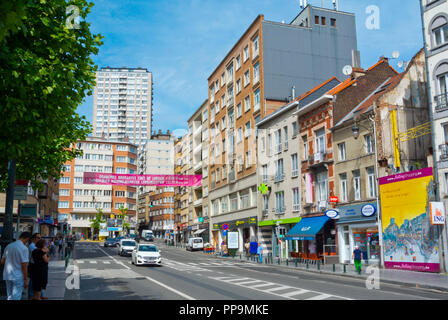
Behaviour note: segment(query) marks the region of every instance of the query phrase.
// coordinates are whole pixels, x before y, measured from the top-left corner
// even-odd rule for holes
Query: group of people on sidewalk
[[[19,237],[19,239],[9,244],[5,249],[2,257],[0,261],[4,267],[3,272],[3,279],[6,283],[7,295],[7,300],[22,300],[22,293],[27,290],[29,300],[39,300],[48,299],[44,294],[48,281],[48,264],[51,257],[55,256],[56,252],[56,243],[59,248],[59,255],[63,248],[63,240],[60,236],[59,239],[51,238],[46,242],[39,233],[32,234],[28,232],[23,232]]]

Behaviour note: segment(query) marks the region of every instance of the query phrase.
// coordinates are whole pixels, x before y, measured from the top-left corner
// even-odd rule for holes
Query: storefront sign
[[[291,224],[295,224],[301,221],[301,217],[297,217],[295,218],[291,218],[272,220],[264,221],[260,221],[258,224],[258,226],[270,226],[280,224],[278,225]]]
[[[370,217],[374,215],[376,211],[376,208],[372,205],[370,204],[366,204],[368,205],[364,205],[361,209],[361,214],[366,217]]]
[[[238,239],[239,233],[237,232],[229,232],[228,231],[227,236],[228,249],[238,249],[239,247],[238,243]]]
[[[432,167],[385,177],[379,179],[381,202],[382,223],[384,258],[385,268],[430,272],[440,272],[439,246],[437,236],[436,227],[431,225],[430,203],[434,196],[434,181]]]
[[[431,220],[431,225],[444,225],[445,223],[445,210],[443,202],[430,202]]]
[[[258,221],[258,217],[249,217],[251,218],[247,218],[230,221],[226,222],[218,223],[214,223],[213,225],[213,229],[216,230],[224,230],[223,227],[225,224],[228,225],[229,229],[233,228],[242,227],[247,227],[252,225],[256,226]]]
[[[338,203],[339,201],[338,197],[336,196],[332,196],[329,198],[329,202],[332,203]]]
[[[329,210],[325,212],[325,215],[330,218],[333,219],[337,219],[339,216],[339,212],[336,210]]]
[[[124,174],[103,173],[91,172],[84,172],[83,181],[84,184],[106,185],[136,186],[202,186],[202,175],[146,175]]]
[[[376,203],[371,202],[369,203],[359,204],[343,206],[338,206],[337,209],[339,213],[339,217],[338,224],[344,223],[357,222],[361,222],[367,219],[374,219],[376,211]],[[363,207],[367,207],[364,211],[366,213],[371,213],[372,209],[367,209],[370,207],[374,209],[374,213],[369,216],[363,215]]]

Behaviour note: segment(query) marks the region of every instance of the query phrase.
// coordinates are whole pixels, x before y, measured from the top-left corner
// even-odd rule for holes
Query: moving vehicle
[[[145,234],[147,235],[143,238],[145,241],[152,242],[154,241],[154,237],[153,234]]]
[[[186,250],[192,251],[197,250],[203,250],[204,245],[203,244],[203,239],[201,238],[189,238],[188,243],[186,247]]]
[[[151,235],[154,240],[154,235],[152,230],[142,230],[141,237],[144,239],[146,239],[147,235]]]
[[[117,245],[116,239],[112,238],[107,238],[104,243],[104,247],[116,247]]]
[[[156,246],[152,244],[138,244],[136,248],[132,251],[132,259],[131,257],[132,264],[139,265],[147,264],[150,265],[158,265],[160,266],[162,262],[162,258],[161,257],[160,252]]]
[[[128,239],[122,239],[118,245],[118,254],[121,256],[126,255],[124,256],[131,255],[137,244],[134,240]]]

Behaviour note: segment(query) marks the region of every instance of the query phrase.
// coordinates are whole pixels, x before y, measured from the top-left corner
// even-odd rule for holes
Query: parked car
[[[135,241],[130,239],[121,239],[119,244],[118,247],[118,254],[121,256],[125,255],[123,256],[131,255],[136,246],[137,245]]]
[[[104,243],[104,247],[116,247],[117,245],[116,239],[112,238],[107,238]]]
[[[197,250],[203,250],[203,239],[201,238],[189,238],[188,243],[186,247],[186,250],[192,251]]]
[[[161,265],[162,261],[161,257],[160,252],[156,246],[152,244],[138,244],[132,252],[132,259],[131,257],[132,264],[138,265],[142,265],[146,264],[151,265]]]
[[[146,241],[150,242],[154,242],[154,238],[153,234],[146,234],[145,238],[143,239]]]

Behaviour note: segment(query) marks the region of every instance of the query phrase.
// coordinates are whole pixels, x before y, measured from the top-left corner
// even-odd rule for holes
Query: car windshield
[[[111,238],[106,239],[107,242],[114,242],[115,240]]]
[[[202,239],[194,239],[193,242],[196,243],[202,243]]]
[[[139,251],[148,252],[156,252],[158,251],[156,247],[154,246],[142,245],[144,246],[139,246]]]
[[[123,241],[122,244],[124,246],[135,246],[135,242],[133,241]]]

